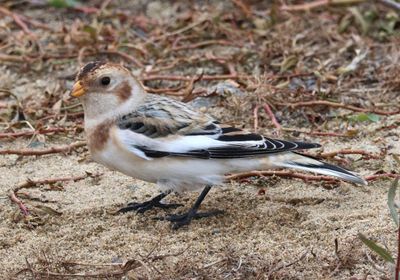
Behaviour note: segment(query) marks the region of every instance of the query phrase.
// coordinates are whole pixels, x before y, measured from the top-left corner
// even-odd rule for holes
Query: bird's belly
[[[93,153],[92,156],[94,160],[110,168],[121,172],[129,176],[142,180],[154,183],[158,183],[162,188],[178,191],[189,191],[196,190],[206,185],[211,185],[220,184],[223,180],[225,174],[235,172],[257,169],[261,164],[262,158],[225,160],[226,159],[204,159],[177,157],[166,157],[150,159],[150,160],[142,158],[109,142],[101,152]]]

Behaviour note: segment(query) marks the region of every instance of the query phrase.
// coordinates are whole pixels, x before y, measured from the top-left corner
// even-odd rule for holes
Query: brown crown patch
[[[85,65],[80,71],[78,74],[77,79],[80,80],[84,78],[87,74],[93,72],[101,66],[107,63],[104,61],[93,61],[95,62],[90,62]]]
[[[132,88],[129,83],[128,81],[124,81],[117,89],[116,87],[116,93],[122,103],[123,102],[130,98]]]

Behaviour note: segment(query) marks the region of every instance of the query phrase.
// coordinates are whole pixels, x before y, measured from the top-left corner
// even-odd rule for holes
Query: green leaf
[[[365,122],[369,120],[369,118],[367,114],[365,113],[360,113],[362,114],[357,114],[359,115],[355,116],[355,120],[361,122]]]
[[[93,27],[88,25],[86,25],[83,27],[83,31],[88,33],[90,36],[92,40],[96,40],[97,38],[97,32],[96,28]]]
[[[399,21],[399,16],[394,12],[388,12],[390,13],[386,14],[385,20],[380,24],[380,28],[384,30],[386,33],[390,35],[394,33],[397,25]]]
[[[396,191],[398,187],[398,183],[399,179],[397,178],[393,183],[390,188],[388,192],[388,198],[387,202],[390,212],[392,218],[396,224],[397,227],[399,227],[399,219],[398,212],[395,205],[395,201]]]
[[[369,121],[374,122],[378,122],[380,119],[379,115],[377,115],[373,113],[359,113],[361,114],[354,115],[349,117],[350,120],[356,122],[365,122]]]
[[[373,113],[368,113],[367,115],[369,120],[373,122],[378,122],[380,119],[379,115],[377,115]]]
[[[80,3],[76,0],[48,0],[48,4],[56,8],[71,8],[75,7]]]
[[[359,233],[358,236],[363,243],[367,246],[373,251],[383,258],[385,261],[393,263],[395,262],[393,258],[389,252],[385,249],[382,247],[378,245],[373,241],[365,237],[363,234]]]
[[[358,8],[354,7],[349,8],[349,10],[353,15],[356,21],[360,27],[363,35],[367,34],[367,31],[368,33],[370,27],[370,23],[366,20],[360,12]]]

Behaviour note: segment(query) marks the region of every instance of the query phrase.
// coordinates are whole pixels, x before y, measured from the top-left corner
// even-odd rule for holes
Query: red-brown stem
[[[280,170],[276,171],[270,170],[265,171],[255,171],[239,173],[234,174],[226,176],[226,180],[235,180],[250,177],[256,176],[260,177],[267,176],[275,176],[291,178],[297,178],[301,179],[305,181],[319,181],[336,182],[340,181],[331,177],[326,176],[312,175],[308,175],[300,173],[296,173],[292,171]],[[376,174],[364,177],[365,180],[369,181],[373,181],[382,178],[400,178],[400,174],[386,173],[381,174]]]
[[[18,205],[19,209],[20,209],[24,216],[28,216],[29,215],[29,211],[27,207],[24,204],[16,195],[15,191],[10,191],[9,197],[11,201]]]
[[[254,126],[254,131],[257,132],[258,128],[258,117],[259,105],[256,105],[254,109],[253,110]]]
[[[285,11],[302,11],[309,10],[327,5],[329,5],[331,1],[332,0],[317,0],[319,1],[314,1],[309,3],[294,5],[289,5],[291,6],[285,5],[281,6],[280,10]]]
[[[400,114],[400,110],[390,112],[379,110],[362,108],[350,105],[348,105],[341,103],[332,102],[324,100],[314,100],[316,101],[311,101],[292,103],[286,103],[278,102],[274,103],[274,104],[282,106],[288,106],[292,108],[301,107],[308,107],[321,105],[328,106],[336,108],[341,108],[353,111],[360,112],[367,112],[374,113],[380,115],[393,115]]]
[[[232,2],[240,8],[244,15],[248,18],[250,18],[252,14],[251,11],[251,10],[245,3],[240,0],[232,0]]]
[[[306,134],[318,136],[324,136],[341,137],[351,137],[350,135],[342,133],[330,132],[309,131],[305,131],[289,128],[282,128],[283,131],[294,132]]]
[[[169,93],[175,93],[180,91],[185,88],[185,86],[181,86],[173,88],[152,88],[145,86],[144,87],[147,92],[154,93],[168,94]],[[181,95],[181,93],[178,94]],[[172,95],[174,94],[170,94]]]
[[[24,204],[17,196],[17,192],[22,189],[24,188],[28,188],[33,187],[38,185],[49,184],[53,184],[59,182],[72,181],[76,181],[84,179],[88,177],[96,178],[102,175],[102,173],[95,174],[91,174],[87,173],[86,174],[77,176],[67,177],[54,178],[46,179],[34,180],[28,179],[20,184],[12,190],[10,191],[9,196],[10,200],[16,204],[17,204],[24,216],[28,216],[30,214],[28,208]]]
[[[60,177],[45,179],[34,180],[28,179],[20,184],[14,189],[14,193],[15,192],[24,188],[27,188],[38,185],[51,184],[58,183],[56,182],[74,181],[78,181],[84,179],[88,177],[92,177],[93,178],[98,177],[102,175],[102,173],[96,174],[91,174],[87,173],[83,175],[82,175],[66,177]]]
[[[20,26],[25,33],[33,37],[34,37],[34,34],[30,31],[28,27],[21,19],[17,14],[13,13],[12,18],[13,16],[14,21]]]
[[[280,9],[282,11],[294,11],[292,12],[301,11],[306,11],[318,8],[325,6],[345,4],[348,5],[353,4],[357,4],[363,2],[365,2],[365,0],[349,0],[344,3],[344,1],[326,0],[316,0],[318,1],[314,1],[307,3],[303,4],[291,5],[290,6],[286,5],[282,5]]]
[[[272,122],[276,128],[277,130],[277,134],[279,135],[281,131],[281,126],[277,120],[269,105],[266,102],[263,106],[263,107],[265,111],[269,116],[270,117]]]
[[[190,77],[187,77],[171,75],[152,75],[150,76],[146,76],[141,78],[142,81],[159,80],[184,81],[189,81],[189,82],[194,78]],[[219,80],[234,79],[238,79],[241,77],[245,77],[245,76],[226,74],[228,75],[212,75],[214,76],[206,75],[202,76],[201,80],[207,80],[205,81],[214,80]]]
[[[289,5],[282,5],[280,9],[282,11],[291,11],[295,12],[296,11],[306,11],[322,7],[324,6],[344,4],[357,4],[362,2],[366,2],[363,0],[354,0],[348,1],[345,3],[343,1],[325,0],[318,0],[309,3],[293,5],[287,6]],[[397,2],[393,0],[378,0],[380,1],[376,1],[376,2],[393,9],[400,11],[400,4]]]
[[[336,151],[323,153],[316,155],[319,157],[326,158],[330,158],[334,157],[339,154],[357,154],[365,156],[369,158],[377,159],[381,157],[363,150],[358,150],[344,149],[342,150]]]
[[[31,131],[24,131],[5,133],[0,133],[0,138],[14,138],[24,136],[29,136],[37,134],[46,134],[58,132],[62,132],[70,130],[70,129],[62,127],[53,127],[55,128],[41,129],[35,131],[29,130]]]
[[[368,181],[372,181],[382,178],[400,178],[400,174],[386,173],[381,173],[383,174],[378,174],[370,175],[363,178]]]
[[[18,15],[18,18],[23,21],[26,22],[35,27],[41,28],[47,30],[54,31],[52,28],[45,24],[35,20],[27,17],[23,15]],[[3,7],[0,7],[0,13],[1,13],[8,16],[13,17],[14,21],[15,20],[14,15],[16,15],[16,13],[9,10]],[[17,21],[16,23],[18,24]],[[22,29],[22,26],[21,27]]]
[[[136,66],[141,67],[141,68],[145,66],[137,59],[136,58],[125,53],[120,51],[101,51],[97,53],[102,54],[117,55],[127,60],[133,62]]]
[[[234,180],[255,176],[260,176],[258,177],[269,176],[275,176],[291,178],[297,178],[301,179],[305,181],[321,181],[334,182],[338,182],[338,180],[331,177],[325,176],[313,175],[309,175],[298,173],[296,173],[292,171],[287,171],[283,170],[273,171],[270,170],[266,171],[255,171],[239,173],[231,175],[225,176],[226,180]]]
[[[40,149],[42,150],[36,149],[6,149],[0,150],[0,155],[12,154],[16,155],[29,156],[36,156],[49,154],[58,153],[67,153],[76,148],[85,146],[87,144],[84,142],[76,142],[69,145],[52,147],[47,149]]]
[[[12,17],[16,24],[21,27],[21,28],[24,32],[25,33],[33,37],[34,37],[34,34],[29,30],[28,26],[24,23],[22,18],[17,14],[3,7],[0,7],[0,13]]]
[[[183,90],[183,95],[182,102],[188,102],[194,99],[195,98],[195,94],[193,92],[195,83],[202,79],[203,73],[202,73],[199,75],[194,76],[186,87],[184,91]]]
[[[48,115],[44,117],[39,119],[39,121],[43,121],[42,122],[46,120],[59,117],[63,117],[65,116],[69,118],[79,118],[84,116],[84,112],[83,111],[81,112],[70,113],[60,114],[56,114]]]
[[[172,48],[172,51],[177,51],[190,49],[194,49],[202,47],[209,45],[216,45],[214,44],[221,45],[227,45],[231,46],[236,44],[233,43],[225,40],[209,40],[207,41],[203,41],[201,42],[188,45],[179,46],[175,47]]]

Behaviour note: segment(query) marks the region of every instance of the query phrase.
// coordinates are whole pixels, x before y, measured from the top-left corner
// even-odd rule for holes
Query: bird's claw
[[[133,202],[128,204],[127,206],[122,208],[118,210],[118,213],[125,213],[131,211],[135,211],[138,213],[143,213],[154,208],[169,209],[174,209],[183,206],[182,204],[170,203],[171,204],[163,203],[159,202],[161,201],[155,201],[151,200],[141,203]]]

